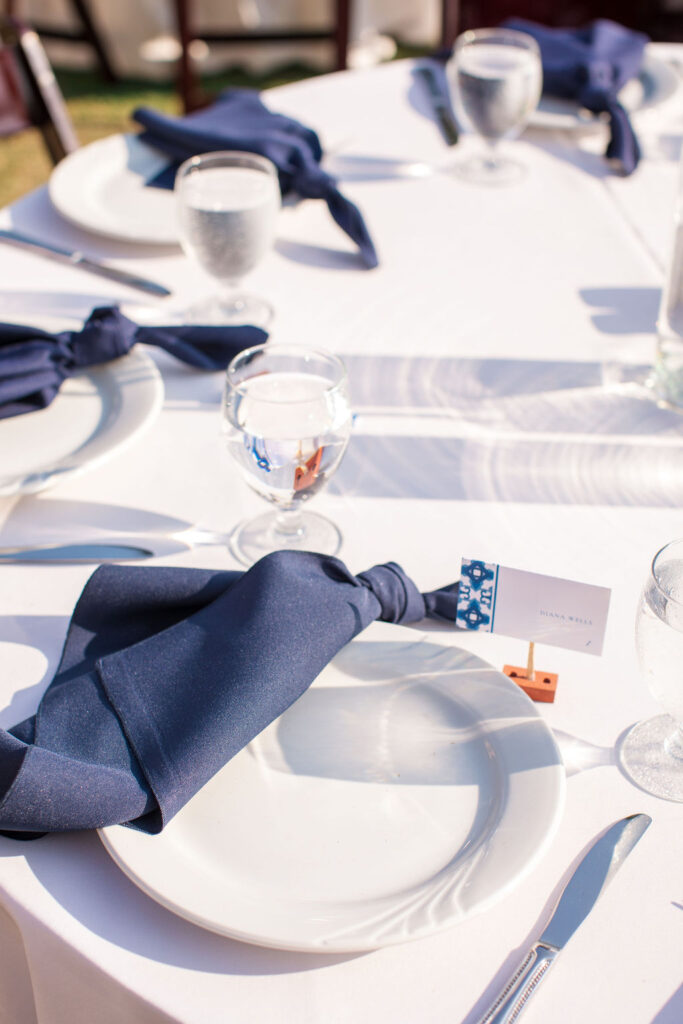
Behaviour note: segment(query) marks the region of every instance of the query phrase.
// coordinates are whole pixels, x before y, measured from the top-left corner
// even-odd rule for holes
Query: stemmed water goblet
[[[247,484],[262,497],[275,506],[275,510],[239,525],[231,534],[230,547],[238,559],[248,565],[270,551],[284,548],[335,554],[342,543],[339,528],[323,516],[303,509],[337,469],[350,438],[351,412],[344,364],[334,354],[297,345],[267,345],[247,349],[234,358],[227,370],[222,409],[222,428],[229,454],[238,465]]]
[[[505,184],[518,178],[524,173],[524,166],[514,159],[500,156],[498,151],[500,140],[515,138],[521,131],[540,100],[542,84],[542,68],[540,50],[535,40],[525,33],[510,28],[469,30],[456,39],[453,55],[447,66],[447,75],[457,116],[462,123],[482,138],[487,148],[484,154],[456,162],[451,169],[460,177],[476,183]]]
[[[197,155],[184,162],[178,170],[175,181],[180,240],[185,252],[197,261],[219,288],[214,298],[197,306],[189,312],[187,319],[206,323],[267,325],[272,316],[272,307],[264,299],[240,291],[240,282],[260,261],[273,243],[281,199],[276,167],[270,160],[256,154],[236,151],[227,151]]]
[[[659,715],[639,723],[629,731],[620,746],[620,763],[627,775],[643,789],[659,797],[683,802],[683,538],[672,542],[661,549],[654,558],[640,598],[635,627],[636,647],[640,668],[652,695],[667,713]]]

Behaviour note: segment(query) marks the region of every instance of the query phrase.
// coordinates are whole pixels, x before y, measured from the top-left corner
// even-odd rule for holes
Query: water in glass
[[[227,449],[249,487],[274,506],[274,510],[238,525],[231,533],[230,546],[236,556],[247,565],[271,551],[283,548],[337,554],[342,540],[340,529],[328,519],[303,506],[321,490],[340,464],[351,433],[351,412],[345,369],[340,359],[331,353],[302,346],[264,344],[238,354],[227,369],[222,418]]]
[[[232,167],[209,167],[202,174],[191,175],[186,183],[180,208],[180,222],[185,244],[209,275],[219,281],[234,283],[239,281],[256,266],[271,245],[279,204],[279,197],[269,176],[253,168],[236,166]]]
[[[253,270],[273,243],[280,204],[280,192],[277,171],[272,162],[257,154],[237,151],[203,153],[184,162],[178,170],[175,183],[180,240],[184,249],[218,285],[218,294],[198,303],[185,314],[187,322],[267,325],[274,313],[270,304],[258,296],[242,293],[237,287],[245,276]]]
[[[348,442],[350,423],[350,411],[345,392],[330,390],[329,381],[323,377],[293,372],[271,372],[245,381],[238,392],[233,392],[226,410],[226,438],[230,453],[240,468],[247,483],[260,495],[270,501],[285,506],[306,501],[317,493],[336,469]]]
[[[636,647],[641,670],[653,698],[677,721],[683,723],[683,558],[661,566],[656,582],[653,578],[647,582],[643,590],[636,622]]]
[[[537,105],[541,86],[541,71],[537,55],[533,52],[510,46],[483,43],[476,46],[464,47],[457,64],[457,84],[463,112],[475,130],[486,139],[497,140],[517,131],[526,121]]]

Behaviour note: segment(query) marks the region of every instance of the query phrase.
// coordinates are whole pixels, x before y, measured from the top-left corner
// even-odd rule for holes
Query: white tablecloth
[[[612,599],[604,655],[597,659],[554,648],[540,648],[536,663],[560,674],[557,702],[541,707],[564,752],[568,777],[566,807],[558,833],[536,869],[497,905],[466,923],[425,939],[357,956],[306,955],[252,947],[203,931],[156,904],[122,875],[94,834],[53,835],[27,845],[0,838],[0,1021],[44,1024],[295,1021],[299,1024],[473,1022],[530,936],[560,879],[594,836],[622,815],[644,810],[654,822],[596,909],[574,938],[525,1014],[529,1024],[608,1020],[677,1024],[683,1018],[683,817],[681,805],[654,799],[634,787],[615,765],[615,745],[629,725],[657,711],[634,662],[633,621],[639,590],[653,552],[683,531],[683,419],[640,398],[620,383],[650,362],[671,221],[683,111],[672,109],[639,125],[648,158],[630,179],[611,177],[598,153],[605,142],[530,131],[515,147],[530,172],[521,184],[497,190],[464,185],[445,172],[419,179],[345,182],[344,191],[361,205],[379,249],[380,269],[366,272],[320,202],[283,209],[277,245],[250,282],[277,307],[272,340],[322,344],[347,358],[358,416],[354,438],[337,477],[316,502],[344,531],[342,557],[354,572],[391,558],[401,563],[424,591],[457,578],[462,554],[611,587]],[[9,544],[74,521],[109,524],[156,513],[223,530],[260,507],[226,461],[217,428],[221,376],[190,373],[157,354],[167,389],[163,412],[139,442],[104,464],[41,495],[0,501],[0,543]],[[407,63],[313,80],[272,93],[270,102],[326,129],[335,153],[443,162],[458,154],[446,150]],[[55,668],[70,611],[90,571],[89,567],[3,567],[0,595],[0,724],[7,727],[33,711]],[[84,273],[5,248],[0,251],[0,311],[3,321],[64,312],[82,317],[101,301],[130,301],[132,294]],[[42,189],[5,211],[5,218],[44,237],[81,247],[170,284],[180,305],[208,285],[178,252],[162,254],[86,235],[59,219]],[[497,666],[526,658],[522,641],[441,630],[439,640],[467,647]],[[231,567],[231,556],[218,546],[166,559],[168,564]]]

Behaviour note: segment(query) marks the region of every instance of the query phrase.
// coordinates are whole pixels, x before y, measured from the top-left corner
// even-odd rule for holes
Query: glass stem
[[[240,305],[238,289],[239,281],[223,281],[219,282],[218,293],[219,304],[228,309],[235,307]]]
[[[498,139],[492,139],[489,138],[485,139],[486,145],[484,152],[483,159],[484,165],[487,171],[492,171],[497,169],[499,163],[498,152]]]
[[[284,543],[303,533],[303,525],[301,521],[301,509],[298,504],[283,508],[278,509],[275,519],[274,532],[275,537],[281,536]]]
[[[668,754],[673,758],[683,761],[683,725],[676,723],[676,727],[670,736],[665,740],[665,747]]]

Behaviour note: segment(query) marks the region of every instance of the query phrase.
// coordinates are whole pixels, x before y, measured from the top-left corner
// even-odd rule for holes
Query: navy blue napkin
[[[172,117],[148,108],[138,108],[131,116],[145,129],[140,136],[143,141],[173,158],[174,163],[147,183],[161,187],[172,188],[178,163],[201,153],[224,150],[240,150],[259,154],[271,160],[277,169],[282,194],[295,193],[302,197],[325,200],[335,221],[357,245],[368,269],[377,266],[378,261],[374,245],[358,208],[341,194],[334,179],[319,166],[323,153],[317,134],[293,119],[269,111],[256,92],[248,90],[230,89],[220,94],[211,106],[180,118]]]
[[[582,28],[572,29],[548,28],[523,19],[514,19],[504,21],[505,27],[522,31],[535,38],[540,47],[543,69],[543,91],[549,95],[576,100],[582,106],[595,113],[609,113],[611,135],[606,154],[608,158],[618,161],[624,173],[629,175],[637,167],[641,154],[639,145],[626,111],[618,99],[618,93],[627,82],[639,74],[648,37],[605,19],[599,19]]]
[[[457,583],[423,596],[395,562],[376,567],[355,577],[338,559],[310,553],[281,551],[266,556],[245,573],[165,567],[102,566],[92,574],[74,610],[58,670],[44,695],[36,715],[0,735],[0,830],[16,838],[34,838],[36,834],[128,823],[154,834],[234,755],[295,701],[341,648],[375,619],[400,623],[429,617],[456,623]]]
[[[223,369],[241,349],[264,343],[268,335],[259,328],[248,326],[139,326],[127,318],[116,307],[100,307],[92,312],[80,331],[66,331],[54,334],[30,326],[0,323],[0,419],[42,409],[49,405],[56,396],[64,380],[89,366],[105,363],[126,354],[135,343],[140,342],[161,347],[180,360],[196,368],[212,371]]]

